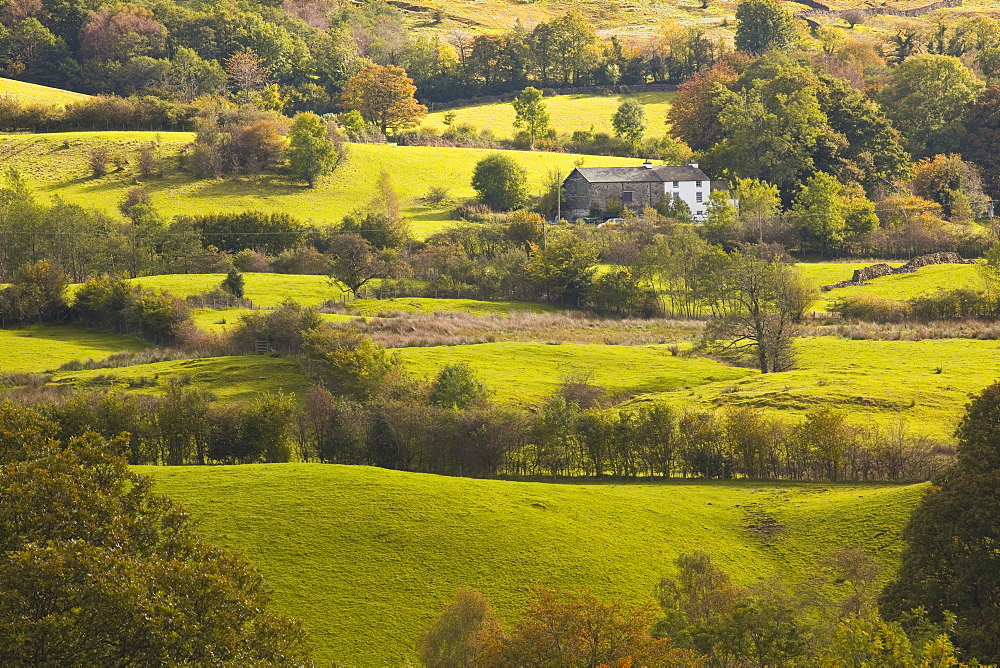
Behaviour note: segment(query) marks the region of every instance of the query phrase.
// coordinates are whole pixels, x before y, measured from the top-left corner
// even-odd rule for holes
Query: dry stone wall
[[[833,289],[865,285],[874,279],[889,275],[912,273],[925,266],[937,264],[976,264],[975,260],[963,259],[959,254],[952,252],[941,252],[915,257],[900,267],[894,268],[887,264],[883,263],[874,264],[855,271],[852,279],[834,284],[824,286],[820,289],[825,292]]]

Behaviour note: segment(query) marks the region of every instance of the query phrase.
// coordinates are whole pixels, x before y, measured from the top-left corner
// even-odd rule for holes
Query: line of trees
[[[923,480],[935,474],[952,456],[947,446],[897,429],[864,428],[851,425],[844,414],[826,408],[810,411],[797,423],[776,419],[759,410],[735,406],[724,411],[685,410],[671,404],[650,401],[615,407],[603,390],[581,379],[568,379],[556,395],[528,409],[489,402],[489,392],[466,365],[447,365],[432,382],[420,382],[403,372],[395,354],[350,331],[321,326],[312,312],[287,308],[278,315],[258,315],[238,329],[233,339],[252,342],[270,331],[285,338],[283,348],[303,353],[302,362],[321,383],[306,391],[301,409],[289,397],[267,395],[246,404],[218,404],[206,393],[187,387],[181,379],[170,383],[164,396],[106,393],[51,396],[32,377],[10,380],[23,385],[20,395],[38,402],[33,409],[55,423],[63,440],[92,430],[110,439],[128,431],[124,454],[131,463],[171,464],[244,463],[302,460],[344,464],[365,464],[404,470],[475,476],[697,477],[808,480]],[[142,379],[131,379],[134,388],[144,387]],[[114,372],[107,372],[106,382],[114,383]]]

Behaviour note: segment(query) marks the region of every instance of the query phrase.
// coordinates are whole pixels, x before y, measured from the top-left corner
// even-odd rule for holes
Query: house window
[[[703,200],[703,193],[699,191],[699,192],[696,193],[696,202],[701,203]]]
[[[701,217],[704,215],[704,211],[700,210],[696,212],[696,216]]]
[[[679,186],[679,182],[677,181],[673,181],[672,186],[673,184],[673,188],[678,188]]]
[[[633,191],[623,191],[623,197],[622,199],[623,203],[633,203]]]
[[[698,180],[700,181],[696,181],[696,186],[697,188],[701,188],[702,186],[702,181]]]

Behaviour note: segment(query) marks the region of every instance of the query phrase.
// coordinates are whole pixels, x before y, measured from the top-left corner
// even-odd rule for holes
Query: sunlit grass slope
[[[330,300],[340,299],[343,295],[342,290],[331,283],[328,277],[315,275],[264,273],[244,273],[245,297],[251,300],[255,306],[266,308],[275,307],[285,300],[291,299],[303,305],[316,306]],[[182,298],[207,292],[220,286],[226,274],[165,274],[138,278],[133,281],[149,288],[160,289]]]
[[[73,102],[87,99],[91,96],[80,93],[0,77],[0,97],[9,96],[14,98],[25,104],[38,104],[60,106]]]
[[[83,389],[109,388],[157,395],[165,392],[171,379],[184,381],[191,388],[207,391],[223,402],[247,401],[265,392],[301,395],[310,384],[298,362],[282,357],[246,355],[159,362],[125,367],[57,373],[51,382],[56,385],[68,385]]]
[[[101,334],[71,325],[49,325],[12,329],[0,329],[0,374],[19,372],[40,372],[54,370],[62,364],[74,360],[100,359],[121,350],[138,351],[149,346],[134,337]]]
[[[913,273],[891,275],[872,280],[867,285],[838,288],[822,294],[812,309],[827,312],[838,299],[850,295],[869,294],[888,299],[905,300],[923,294],[932,293],[939,289],[966,288],[981,289],[983,285],[980,272],[976,265],[960,264],[942,264],[923,267]],[[801,263],[796,265],[796,269],[815,284],[817,288],[852,279],[854,271],[874,264],[879,261],[855,262]],[[897,267],[904,263],[890,260],[890,266]]]
[[[949,439],[970,393],[979,391],[1000,377],[1000,352],[996,341],[949,339],[906,341],[849,340],[832,337],[801,338],[796,342],[797,370],[773,374],[753,374],[732,382],[716,382],[687,390],[661,395],[683,406],[723,407],[728,405],[758,407],[789,418],[797,418],[810,409],[826,406],[845,411],[849,419],[860,425],[879,424],[889,429],[904,421],[909,430],[944,439]]]
[[[646,114],[647,133],[660,136],[666,132],[665,121],[674,92],[647,92],[630,95],[560,95],[543,98],[550,117],[550,126],[561,132],[572,132],[578,130],[591,130],[609,133],[613,131],[611,120],[620,103],[627,98],[634,98],[643,104]],[[491,129],[496,137],[509,137],[514,134],[513,123],[516,116],[511,103],[493,103],[452,109],[431,113],[423,120],[422,124],[441,130],[445,128],[444,119],[446,114],[455,113],[454,122],[470,124],[480,129]]]
[[[864,547],[890,566],[898,558],[900,529],[923,487],[784,484],[544,484],[449,478],[360,467],[297,464],[230,467],[140,467],[157,478],[157,489],[185,505],[203,521],[202,530],[210,541],[242,552],[259,565],[273,590],[277,609],[304,620],[321,661],[335,660],[349,666],[399,665],[415,659],[415,640],[458,588],[471,586],[484,592],[508,620],[520,609],[527,587],[535,583],[564,588],[590,587],[601,596],[623,595],[633,602],[648,600],[659,577],[670,572],[678,553],[705,550],[743,585],[773,575],[795,581],[818,572],[821,559],[840,547]],[[747,527],[771,516],[782,529],[768,538]]]
[[[525,402],[535,401],[553,393],[564,379],[570,376],[584,377],[590,374],[590,381],[606,388],[610,394],[629,396],[647,393],[670,392],[720,381],[733,382],[753,373],[749,370],[726,366],[708,359],[675,357],[665,346],[613,346],[598,344],[560,344],[502,342],[470,345],[411,348],[400,349],[399,353],[409,370],[417,376],[432,378],[446,363],[465,362],[474,368],[480,378],[495,394],[495,399]]]
[[[475,195],[470,182],[475,163],[491,151],[472,149],[386,145],[350,145],[346,162],[314,189],[289,182],[285,176],[271,175],[253,179],[197,180],[188,172],[178,169],[176,153],[194,138],[191,133],[117,132],[83,132],[0,136],[0,162],[19,168],[44,198],[58,197],[119,216],[118,204],[135,182],[130,170],[94,179],[87,168],[87,152],[92,145],[108,144],[118,153],[134,153],[142,144],[159,139],[165,161],[164,176],[145,181],[154,206],[165,215],[202,214],[252,209],[287,213],[318,224],[339,223],[346,214],[368,203],[374,196],[382,169],[389,173],[414,234],[422,238],[451,224],[448,213],[455,205]],[[559,168],[568,174],[579,159],[589,166],[637,165],[636,159],[540,152],[515,152],[510,153],[528,172],[530,190],[540,192],[549,169]],[[450,188],[450,200],[436,206],[426,206],[421,199],[433,185]]]

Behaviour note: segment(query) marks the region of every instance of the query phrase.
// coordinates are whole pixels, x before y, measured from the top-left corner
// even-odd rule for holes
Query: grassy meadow
[[[26,104],[36,104],[58,106],[62,106],[68,103],[88,99],[89,95],[51,87],[5,78],[0,78],[0,97],[8,96]]]
[[[543,99],[550,116],[550,125],[561,132],[592,129],[597,132],[613,132],[611,120],[620,103],[627,98],[633,98],[643,104],[646,114],[646,121],[649,134],[664,135],[666,115],[675,92],[646,92],[629,95],[555,95]],[[432,112],[421,123],[442,131],[445,127],[444,118],[447,113],[455,113],[454,122],[470,124],[480,129],[490,129],[498,138],[513,137],[514,108],[510,103],[492,103]]]
[[[274,592],[276,609],[304,620],[320,662],[337,661],[346,666],[397,665],[415,661],[415,640],[459,587],[479,588],[509,621],[521,607],[528,586],[538,583],[564,588],[590,587],[600,596],[622,595],[635,602],[651,599],[656,580],[670,572],[676,555],[696,548],[707,552],[742,585],[776,575],[796,582],[819,572],[822,559],[840,547],[865,546],[889,566],[898,559],[900,529],[924,486],[720,483],[628,484],[554,484],[461,479],[361,467],[307,464],[214,467],[137,467],[156,478],[158,490],[183,504],[202,520],[202,533],[212,542],[244,553],[260,567]],[[751,528],[764,518],[773,519],[780,529],[766,536]]]
[[[469,183],[476,162],[492,151],[478,149],[401,146],[390,144],[350,144],[346,162],[314,189],[291,182],[282,175],[268,175],[253,179],[195,180],[190,173],[179,169],[176,157],[181,148],[193,140],[194,134],[175,132],[80,132],[39,134],[0,135],[0,162],[21,170],[42,200],[56,196],[119,217],[118,204],[137,182],[130,168],[93,179],[86,164],[89,147],[99,144],[111,145],[113,153],[132,156],[141,145],[154,141],[160,142],[164,171],[161,177],[151,178],[142,184],[149,190],[153,205],[164,215],[217,213],[223,211],[259,210],[288,213],[317,224],[338,224],[344,216],[373,199],[382,169],[388,171],[414,235],[423,238],[452,224],[448,211],[476,194]],[[512,151],[511,155],[528,171],[530,190],[540,192],[548,171],[557,168],[568,174],[580,159],[588,166],[638,165],[637,159],[542,152]],[[422,199],[433,185],[449,188],[449,199],[436,207],[425,204]]]
[[[75,360],[101,359],[119,351],[140,351],[150,346],[135,337],[101,334],[73,325],[47,325],[6,329],[0,329],[0,374],[25,372],[36,373],[54,370],[63,363]]]
[[[903,421],[909,431],[949,441],[970,394],[979,391],[1000,377],[1000,354],[997,341],[952,339],[905,341],[850,340],[832,337],[815,337],[796,340],[797,369],[775,375],[754,373],[731,383],[711,383],[682,392],[658,395],[679,405],[701,407],[752,406],[789,418],[797,418],[810,409],[825,406],[845,411],[853,423],[867,426],[877,424],[884,428],[893,428]]]
[[[502,342],[457,346],[419,347],[399,349],[399,353],[408,370],[420,377],[432,379],[445,364],[465,361],[476,370],[478,376],[494,393],[494,399],[502,401],[533,402],[553,394],[566,377],[590,377],[590,382],[605,387],[610,394],[628,397],[651,393],[669,393],[698,387],[711,382],[734,382],[753,373],[748,370],[729,366],[703,358],[685,358],[672,355],[666,346],[611,346],[599,344],[549,344],[537,342]]]
[[[301,395],[310,384],[298,362],[282,357],[245,355],[239,356],[215,357],[158,362],[117,368],[61,372],[54,375],[50,384],[57,386],[73,386],[80,389],[110,389],[122,391],[133,391],[156,395],[165,393],[170,379],[183,382],[190,387],[208,392],[223,402],[248,401],[265,392]]]

